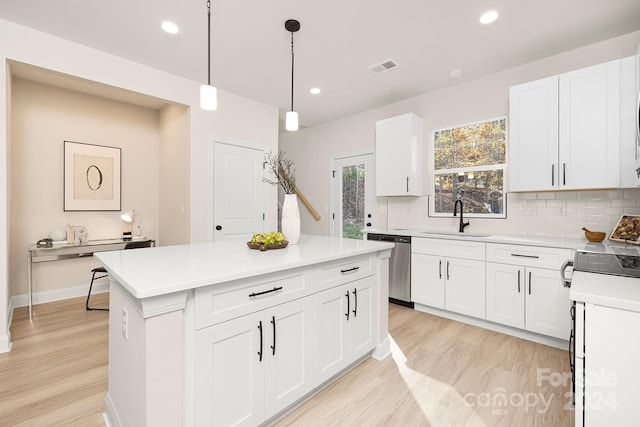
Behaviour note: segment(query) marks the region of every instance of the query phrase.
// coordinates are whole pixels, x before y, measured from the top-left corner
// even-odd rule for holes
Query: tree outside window
[[[434,216],[449,216],[453,213],[455,201],[460,198],[463,202],[465,215],[473,217],[491,217],[502,218],[506,217],[504,186],[504,181],[506,166],[506,117],[456,127],[433,131],[433,196],[430,205],[430,214]]]

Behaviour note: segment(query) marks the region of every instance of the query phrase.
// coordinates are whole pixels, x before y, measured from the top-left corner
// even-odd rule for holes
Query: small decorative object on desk
[[[627,243],[640,244],[639,240],[640,236],[640,215],[622,215],[620,219],[614,228],[609,237],[610,240],[626,242]]]
[[[606,233],[597,231],[596,232],[588,230],[585,226],[581,229],[585,232],[585,238],[590,242],[601,242],[605,239],[606,235]]]
[[[88,239],[88,234],[86,228],[87,227],[68,224],[67,225],[66,237],[68,243],[86,243]]]
[[[271,232],[267,233],[257,233],[253,235],[251,241],[247,242],[247,246],[252,249],[258,249],[261,251],[265,251],[271,249],[279,249],[283,248],[287,246],[289,242],[285,240],[284,235],[279,232]]]
[[[286,193],[282,209],[282,216],[281,220],[282,232],[290,244],[294,245],[298,243],[300,236],[300,214],[296,191],[296,182],[295,171],[292,160],[288,159],[284,152],[279,152],[276,156],[271,153],[265,155],[265,163],[275,177],[275,181],[264,177],[263,181],[273,185],[280,185]]]
[[[37,248],[51,248],[53,245],[53,240],[50,238],[39,239],[36,245]]]

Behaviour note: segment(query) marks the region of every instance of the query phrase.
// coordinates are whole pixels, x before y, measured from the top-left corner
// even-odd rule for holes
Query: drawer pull
[[[271,322],[273,326],[273,344],[271,347],[272,351],[272,355],[275,355],[276,349],[276,323],[275,316],[272,316],[272,318]]]
[[[511,253],[511,256],[516,257],[528,258],[535,259],[539,259],[539,256],[529,255],[519,254]]]
[[[355,267],[353,267],[345,270],[341,270],[341,272],[342,274],[353,271],[356,271],[361,267],[357,266]]]
[[[262,325],[262,321],[259,321],[258,330],[259,328],[260,334],[260,350],[258,351],[259,361],[260,362],[262,361],[263,349],[263,336]]]
[[[357,288],[354,288],[353,294],[354,296],[355,303],[355,307],[353,311],[353,313],[354,319],[357,315],[357,308],[358,304],[357,293]]]
[[[281,286],[279,287],[274,287],[273,289],[256,293],[253,293],[249,294],[249,297],[255,297],[261,295],[267,294],[272,292],[276,292],[283,289],[283,287]]]

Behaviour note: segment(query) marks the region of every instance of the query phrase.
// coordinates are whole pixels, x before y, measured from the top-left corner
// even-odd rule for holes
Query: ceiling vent
[[[389,70],[396,68],[398,65],[393,59],[388,59],[380,63],[376,64],[375,64],[369,67],[369,70],[373,72],[375,74],[380,74]]]

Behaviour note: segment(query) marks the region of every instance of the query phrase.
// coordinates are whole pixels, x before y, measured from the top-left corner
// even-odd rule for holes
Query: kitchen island
[[[109,330],[109,359],[108,392],[105,399],[105,424],[112,426],[140,426],[259,425],[273,419],[369,355],[381,360],[390,354],[388,335],[388,259],[394,244],[317,236],[303,235],[298,245],[264,252],[249,249],[243,241],[228,241],[99,253],[96,257],[109,273],[111,281]]]

